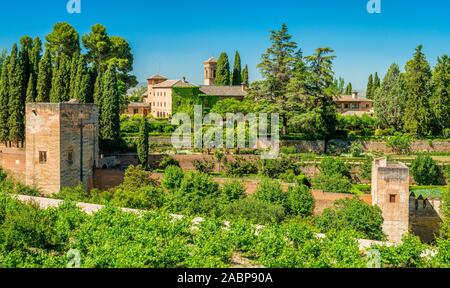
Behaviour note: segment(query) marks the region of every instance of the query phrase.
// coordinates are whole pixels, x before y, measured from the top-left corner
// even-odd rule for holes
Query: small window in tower
[[[396,203],[396,195],[391,194],[390,196],[389,194],[389,203]]]
[[[47,152],[45,151],[39,151],[39,163],[41,164],[45,164],[47,161]]]
[[[73,151],[69,151],[67,156],[67,160],[69,164],[73,164],[73,157],[74,159],[73,155]]]

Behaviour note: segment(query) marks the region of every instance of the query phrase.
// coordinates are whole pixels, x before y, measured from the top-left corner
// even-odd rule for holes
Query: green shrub
[[[234,161],[227,162],[225,166],[226,174],[230,176],[237,177],[242,177],[248,175],[256,174],[258,173],[258,169],[257,165],[253,162],[242,158],[236,158],[236,160]]]
[[[304,185],[310,188],[312,187],[310,186],[312,186],[310,181],[306,175],[302,174],[301,174],[296,177],[296,183],[299,185]]]
[[[262,165],[261,174],[267,177],[272,178],[279,178],[281,174],[285,174],[287,170],[291,170],[295,175],[297,173],[299,169],[295,162],[286,158],[280,158],[282,159],[277,159],[263,160]]]
[[[0,167],[0,182],[4,181],[7,177],[7,175]]]
[[[441,168],[431,157],[427,156],[419,156],[412,162],[411,169],[412,173],[415,181],[420,185],[438,185],[445,184],[443,173]]]
[[[371,179],[372,171],[372,166],[373,158],[371,157],[366,157],[366,158],[363,162],[362,166],[361,167],[361,178],[364,179],[369,180]]]
[[[246,192],[245,188],[242,184],[242,182],[236,179],[232,179],[234,180],[229,180],[225,182],[222,188],[222,192],[225,198],[229,201],[233,201],[244,198],[246,194]]]
[[[225,216],[232,218],[241,218],[246,219],[256,224],[261,224],[278,223],[282,221],[285,217],[285,211],[282,205],[277,205],[271,204],[251,197],[249,198],[244,198],[240,200],[233,202],[229,205],[225,211]]]
[[[181,182],[184,177],[184,173],[182,169],[180,167],[174,166],[169,166],[165,169],[162,183],[163,187],[169,190],[174,191],[180,188]]]
[[[285,206],[286,200],[286,193],[283,192],[281,188],[281,184],[280,182],[275,180],[263,179],[258,186],[257,190],[254,196],[257,200],[263,201],[267,203],[276,204],[280,205]]]
[[[312,180],[314,188],[325,192],[344,193],[351,193],[352,185],[350,179],[344,176],[337,174],[333,175],[320,175],[316,177]]]
[[[136,166],[130,165],[125,172],[124,179],[123,183],[119,186],[121,188],[127,190],[132,190],[136,188],[139,188],[147,186],[152,186],[156,185],[154,180],[150,178],[150,173],[149,173],[141,166],[140,165]]]
[[[167,155],[161,159],[161,160],[159,164],[159,168],[164,170],[165,169],[169,166],[175,166],[180,167],[179,161],[178,161]]]
[[[210,173],[214,171],[215,167],[215,163],[211,161],[203,160],[197,160],[192,163],[197,171],[203,173]]]
[[[62,188],[60,192],[54,196],[58,199],[61,199],[67,201],[82,201],[86,200],[87,196],[87,194],[83,186],[84,185],[79,185],[75,187],[66,187]]]
[[[290,154],[294,154],[298,153],[298,150],[296,146],[284,146],[280,148],[280,152],[283,154],[289,155]]]
[[[403,134],[399,132],[396,132],[394,136],[389,137],[386,143],[387,147],[391,148],[395,153],[404,154],[406,154],[410,152],[411,145],[412,141],[411,137],[407,134]]]
[[[350,172],[349,168],[345,162],[337,158],[333,157],[325,157],[321,162],[319,166],[322,175],[326,175],[330,176],[333,175],[337,175],[349,177],[350,176]]]
[[[122,207],[138,209],[145,210],[150,209],[154,209],[162,207],[164,200],[164,192],[159,188],[151,186],[147,186],[136,189],[138,190],[128,190],[119,188],[115,190],[113,195],[112,204],[118,207]]]
[[[361,234],[360,237],[373,240],[383,240],[385,237],[382,231],[383,217],[380,208],[376,206],[372,206],[367,204],[361,200],[355,198],[353,199],[349,199],[339,200],[335,202],[333,208],[329,208],[325,209],[322,215],[316,219],[316,224],[324,233],[333,230],[352,229]]]
[[[352,142],[350,148],[349,146],[349,151],[352,156],[355,157],[360,157],[362,155],[363,151],[363,147],[361,143],[354,141],[356,142]]]
[[[293,187],[290,187],[287,194],[286,209],[289,214],[293,215],[306,217],[307,216],[311,216],[313,212],[314,208],[314,199],[312,194],[308,187],[303,185],[297,185]]]

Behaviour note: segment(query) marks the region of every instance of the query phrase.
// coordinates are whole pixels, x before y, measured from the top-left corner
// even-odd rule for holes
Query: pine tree
[[[222,52],[218,60],[216,71],[215,85],[220,86],[229,86],[231,82],[230,81],[230,66],[228,58],[228,55],[224,52]]]
[[[34,73],[31,73],[28,84],[26,94],[26,102],[29,103],[35,102],[36,98],[36,92],[34,84],[35,82],[34,77]]]
[[[144,117],[141,121],[139,131],[139,136],[137,148],[139,162],[143,167],[147,167],[148,165],[149,145],[149,134],[147,122],[145,118]]]
[[[242,71],[242,84],[246,86],[249,86],[249,76],[248,65],[245,65],[244,69]]]
[[[237,85],[235,86],[242,85],[243,81],[242,80],[242,75],[241,60],[240,55],[238,51],[236,51],[234,62],[234,67],[232,77],[232,85]]]
[[[348,83],[345,90],[345,94],[348,95],[352,95],[353,90],[352,83]]]
[[[102,150],[111,151],[116,148],[120,139],[120,96],[118,91],[116,71],[113,65],[110,65],[103,77],[103,90],[102,97],[103,99],[101,107],[100,132],[100,137],[102,145]]]
[[[433,73],[433,79],[434,91],[430,99],[430,107],[432,111],[433,117],[433,131],[435,135],[444,135],[445,129],[450,128],[450,57],[447,55],[443,55],[445,56],[439,57]]]
[[[374,85],[373,80],[373,76],[374,75],[370,74],[368,81],[366,93],[366,98],[371,99],[373,99],[373,89]]]
[[[0,110],[0,141],[5,142],[8,140],[9,136],[8,122],[9,116],[8,104],[9,100],[9,76],[8,71],[10,58],[6,57],[3,62],[1,71],[0,86],[0,107],[3,107]]]
[[[413,59],[407,62],[405,69],[405,85],[407,96],[404,117],[404,131],[419,136],[425,136],[430,134],[431,130],[431,116],[429,102],[431,87],[430,88],[432,74],[429,64],[423,52],[422,53],[423,46],[419,45],[416,49]]]
[[[382,82],[380,89],[377,90],[373,98],[374,102],[374,112],[376,117],[379,121],[381,128],[393,128],[398,131],[401,131],[403,127],[403,118],[406,94],[405,91],[404,77],[401,73],[399,66],[396,64],[392,64],[388,70]]]
[[[52,83],[52,69],[51,56],[49,52],[50,51],[46,51],[43,57],[39,63],[39,70],[37,82],[37,91],[36,102],[50,102],[50,94]]]
[[[10,80],[9,84],[10,96],[8,105],[9,113],[8,125],[9,131],[9,140],[19,145],[19,142],[24,140],[25,125],[24,121],[25,107],[25,95],[23,82],[25,72],[24,69],[27,57],[22,53],[17,53],[17,45],[14,44],[11,55],[9,66],[9,70]]]

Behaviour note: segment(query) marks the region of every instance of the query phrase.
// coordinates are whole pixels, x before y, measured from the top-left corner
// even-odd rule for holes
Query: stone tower
[[[209,86],[214,85],[215,81],[216,74],[217,60],[214,58],[212,57],[210,58],[204,62],[204,85]]]
[[[65,103],[27,103],[26,108],[26,184],[40,188],[46,194],[58,193],[64,187],[71,187],[83,184],[86,189],[92,187],[93,182],[94,170],[98,162],[98,110],[95,104],[81,104],[73,102]]]
[[[409,228],[409,184],[410,182],[409,169],[405,164],[394,162],[388,162],[386,158],[374,159],[372,167],[372,204],[380,207],[384,220],[383,227],[383,231],[388,237],[389,241],[396,242],[400,242],[404,234],[408,232]]]

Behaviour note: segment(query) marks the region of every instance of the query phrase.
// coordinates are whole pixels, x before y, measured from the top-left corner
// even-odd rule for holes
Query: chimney
[[[353,91],[352,93],[352,97],[353,99],[357,99],[358,97],[358,92],[357,91]]]

